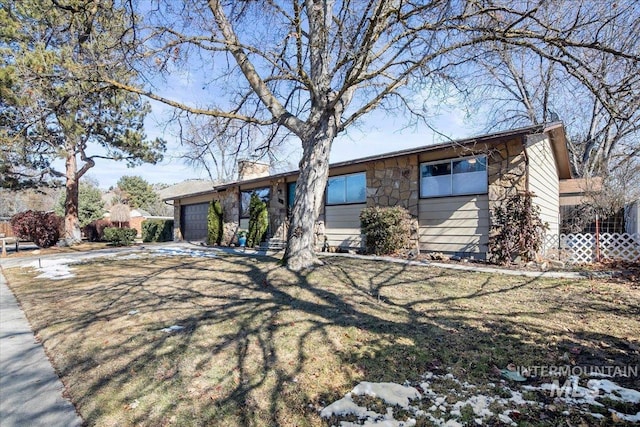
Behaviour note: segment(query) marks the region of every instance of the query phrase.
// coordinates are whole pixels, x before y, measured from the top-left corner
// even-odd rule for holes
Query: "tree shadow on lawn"
[[[140,260],[99,260],[78,268],[76,279],[58,282],[16,283],[12,286],[87,424],[196,425],[322,425],[318,410],[339,398],[360,381],[392,381],[418,380],[424,372],[452,373],[458,378],[477,384],[497,380],[491,367],[560,365],[565,363],[622,366],[637,363],[638,353],[628,337],[638,337],[638,294],[619,295],[616,302],[605,301],[584,282],[505,277],[360,260],[334,259],[308,273],[296,274],[280,267],[275,259],[227,256],[213,259],[175,258],[152,258]],[[174,324],[185,328],[170,334],[160,330]],[[639,389],[638,378],[630,378],[626,385]]]

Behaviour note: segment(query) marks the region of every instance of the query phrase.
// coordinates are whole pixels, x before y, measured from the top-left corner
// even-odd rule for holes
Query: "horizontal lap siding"
[[[548,139],[541,136],[536,135],[531,137],[527,151],[529,158],[529,190],[534,193],[533,204],[540,207],[540,215],[543,221],[549,224],[548,234],[559,234],[559,226],[558,222],[559,210],[559,182],[555,159]]]
[[[419,239],[420,249],[426,251],[449,252],[487,253],[489,226],[489,204],[487,195],[470,195],[427,199],[421,199],[419,205],[419,213],[420,235]]]
[[[326,206],[325,211],[325,234],[328,240],[328,244],[332,246],[355,247],[359,248],[362,244],[362,240],[360,226],[360,213],[366,206],[366,204],[355,204],[351,205],[344,205]]]

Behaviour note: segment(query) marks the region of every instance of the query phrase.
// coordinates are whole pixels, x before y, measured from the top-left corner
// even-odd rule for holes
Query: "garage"
[[[207,223],[208,203],[201,203],[199,204],[185,205],[181,207],[181,232],[184,240],[191,241],[204,241],[207,237]]]

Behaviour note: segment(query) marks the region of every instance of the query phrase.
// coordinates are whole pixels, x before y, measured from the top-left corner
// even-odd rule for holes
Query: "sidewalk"
[[[4,276],[0,269],[0,423],[1,427],[26,426],[82,426],[82,420],[77,414],[73,405],[62,396],[63,386],[50,363],[41,344],[37,343],[26,319],[16,300],[7,285]]]

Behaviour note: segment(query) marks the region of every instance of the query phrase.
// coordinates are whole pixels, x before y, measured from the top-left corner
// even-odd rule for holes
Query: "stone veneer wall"
[[[407,209],[413,217],[418,215],[418,191],[419,169],[417,156],[404,156],[406,157],[391,158],[374,162],[367,165],[367,207],[376,206],[384,207],[391,206],[401,206]]]
[[[270,202],[268,207],[270,227],[270,236],[276,239],[286,240],[287,236],[287,230],[288,222],[287,215],[286,192],[286,185],[284,180],[280,180],[276,181],[271,181],[270,196]]]
[[[513,195],[526,190],[527,186],[526,178],[527,172],[527,165],[525,152],[521,141],[514,139],[498,145],[488,153],[488,192],[490,209],[496,204]]]
[[[178,200],[174,200],[174,218],[173,241],[182,241],[181,226],[181,205]]]
[[[494,221],[493,208],[504,201],[508,197],[527,190],[527,160],[523,145],[520,140],[514,139],[497,145],[488,154],[488,186],[489,208],[489,220],[490,228]],[[491,248],[491,227],[489,233],[489,242],[487,258],[490,258]]]
[[[411,238],[414,249],[419,248],[419,226],[418,222],[419,186],[419,165],[417,156],[405,156],[376,161],[367,165],[366,177],[367,185],[367,207],[377,206],[384,207],[400,206],[406,208],[414,219],[412,223]]]
[[[239,210],[240,208],[239,193],[237,188],[231,188],[223,192],[214,194],[214,199],[220,200],[223,210],[223,236],[220,243],[224,246],[228,246],[232,244],[237,244],[237,233],[239,226]]]

